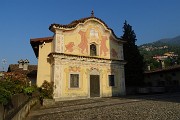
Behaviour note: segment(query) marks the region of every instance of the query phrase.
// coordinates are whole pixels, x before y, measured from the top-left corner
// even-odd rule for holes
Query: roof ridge
[[[80,23],[84,23],[86,20],[93,19],[99,20],[101,22],[109,29],[110,29],[106,23],[102,20],[101,19],[96,17],[91,16],[89,17],[82,18],[80,19],[74,20],[68,24],[60,24],[54,23],[49,26],[49,31],[54,24],[56,27],[72,28],[75,27]]]

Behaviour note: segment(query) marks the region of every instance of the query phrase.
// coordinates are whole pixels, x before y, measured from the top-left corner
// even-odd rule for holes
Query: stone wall
[[[0,104],[0,120],[3,120],[4,116],[4,108],[2,104]]]
[[[34,98],[30,100],[29,99],[28,103],[25,104],[19,111],[12,119],[13,120],[21,120],[25,119],[28,114],[30,110],[38,101],[38,99],[36,98]]]
[[[24,112],[28,110],[26,110],[27,108],[29,111],[30,105],[31,107],[33,103],[34,104],[38,99],[36,98],[30,99],[29,96],[25,95],[22,93],[20,94],[19,94],[12,96],[11,101],[7,104],[9,105],[3,106],[4,105],[0,104],[0,120],[7,120],[11,119],[15,116],[19,114],[22,114],[20,113],[18,112],[23,110]],[[22,119],[18,119],[16,120],[20,120]],[[26,107],[25,109],[23,108]],[[24,116],[23,114],[22,116]]]

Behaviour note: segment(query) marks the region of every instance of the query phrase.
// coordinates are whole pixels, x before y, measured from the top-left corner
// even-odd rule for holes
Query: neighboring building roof
[[[162,69],[158,69],[150,71],[146,71],[143,73],[147,74],[151,74],[163,72],[173,71],[180,70],[180,65],[175,65],[177,66],[172,66]]]
[[[43,44],[43,42],[48,42],[53,40],[53,37],[45,37],[41,38],[38,38],[30,39],[30,43],[36,56],[37,57],[38,57],[39,49],[39,44]]]
[[[28,70],[23,70],[23,68],[19,68],[19,65],[17,64],[10,64],[8,68],[8,71],[6,72],[16,72],[21,73],[28,76],[29,77],[35,76],[36,78],[37,72],[37,65],[28,65]]]

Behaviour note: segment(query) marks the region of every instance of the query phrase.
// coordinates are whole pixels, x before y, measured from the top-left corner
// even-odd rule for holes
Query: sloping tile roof
[[[49,41],[53,40],[53,37],[45,37],[41,38],[36,38],[30,39],[30,41],[31,43],[36,42],[40,42]]]
[[[29,77],[33,76],[36,77],[37,73],[37,65],[28,65],[28,70],[23,70],[23,68],[19,68],[19,65],[17,64],[10,64],[8,68],[8,71],[6,72],[16,72],[21,73],[28,76]]]
[[[45,37],[41,38],[38,38],[30,39],[30,43],[36,56],[37,57],[38,57],[39,49],[39,44],[42,44],[44,42],[48,42],[53,40],[53,37]]]
[[[172,66],[162,69],[158,69],[150,71],[146,71],[143,73],[147,74],[158,73],[162,72],[171,71],[180,70],[180,65],[175,65],[177,66]]]
[[[57,27],[68,28],[72,28],[76,27],[79,23],[83,23],[88,20],[91,19],[95,19],[99,21],[104,24],[107,28],[109,28],[105,22],[100,19],[96,17],[88,17],[84,18],[80,18],[82,19],[72,21],[70,24],[65,25],[59,24],[55,24],[55,23],[50,25],[49,29],[51,30],[51,28],[55,25]]]

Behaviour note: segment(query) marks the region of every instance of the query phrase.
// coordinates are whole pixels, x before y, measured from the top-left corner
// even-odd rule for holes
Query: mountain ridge
[[[150,46],[151,45],[156,46],[163,45],[167,45],[180,46],[180,35],[172,38],[166,38],[160,39],[150,43],[146,43],[139,46],[139,47],[144,46]]]

